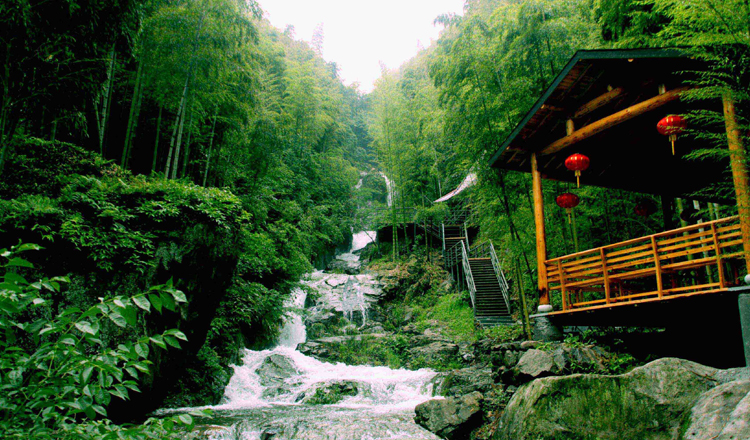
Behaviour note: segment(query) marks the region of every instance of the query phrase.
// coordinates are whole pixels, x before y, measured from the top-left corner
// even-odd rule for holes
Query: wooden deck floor
[[[668,327],[672,325],[684,325],[691,322],[700,325],[710,319],[734,319],[738,309],[738,295],[742,293],[750,293],[750,285],[674,295],[662,298],[650,298],[626,302],[606,304],[577,309],[532,315],[532,318],[546,316],[555,324],[561,326],[631,326],[654,327]]]

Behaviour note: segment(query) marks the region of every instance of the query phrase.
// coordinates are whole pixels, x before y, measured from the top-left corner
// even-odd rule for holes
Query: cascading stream
[[[405,439],[432,440],[438,438],[413,422],[414,406],[432,398],[432,380],[436,373],[426,369],[416,371],[391,369],[386,367],[354,366],[322,362],[297,351],[296,346],[306,341],[306,330],[302,314],[307,295],[306,289],[295,290],[287,302],[289,312],[276,348],[260,351],[244,350],[241,365],[236,366],[221,403],[213,408],[215,414],[205,432],[209,439],[310,439],[348,440]],[[359,311],[364,326],[369,304],[377,299],[378,289],[371,275],[344,275],[316,271],[308,275],[302,282],[320,294],[318,303],[341,312],[352,320]],[[313,405],[305,402],[319,389],[333,384],[345,384],[355,392],[334,405]],[[374,240],[374,232],[361,232],[354,235],[351,250],[336,257],[350,264],[358,264],[359,257],[354,253]]]

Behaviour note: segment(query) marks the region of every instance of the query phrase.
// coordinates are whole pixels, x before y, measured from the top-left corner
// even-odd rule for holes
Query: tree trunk
[[[101,119],[99,123],[99,145],[100,155],[104,156],[104,142],[106,127],[107,127],[113,91],[114,71],[115,63],[116,59],[115,44],[114,42],[110,51],[110,62],[107,74],[107,78],[103,95],[102,111],[100,115]]]
[[[211,132],[209,142],[209,146],[208,153],[206,161],[206,164],[203,177],[202,186],[205,187],[207,182],[207,178],[209,170],[213,146],[215,129],[217,118],[217,114],[215,114],[213,119]]]
[[[182,115],[180,121],[176,144],[174,158],[174,163],[171,172],[171,179],[176,179],[179,165],[180,156],[182,140],[183,135],[185,118],[187,110],[187,99],[185,103],[185,108],[183,108]]]
[[[162,116],[163,107],[164,106],[160,105],[157,120],[157,127],[153,157],[151,171],[152,175],[156,169],[157,164],[158,150],[160,138],[160,132]]]
[[[138,104],[143,73],[143,62],[139,62],[138,65],[133,93],[127,126],[125,140],[122,153],[121,162],[121,167],[125,168],[127,164],[133,130],[134,122],[137,117],[137,113],[136,108]]]
[[[164,178],[169,180],[175,144],[175,143],[179,126],[185,109],[185,97],[187,92],[189,80],[189,74],[183,89],[182,97],[180,101],[178,107],[176,118],[174,123],[173,130],[170,142],[170,146],[167,159],[165,166],[165,174]]]
[[[180,175],[181,177],[185,177],[187,172],[187,167],[189,159],[191,138],[192,132],[192,126],[193,112],[191,109],[190,116],[188,122],[188,132],[186,141],[183,161],[182,168]]]

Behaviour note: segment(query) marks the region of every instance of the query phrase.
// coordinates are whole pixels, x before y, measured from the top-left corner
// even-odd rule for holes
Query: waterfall
[[[332,274],[320,270],[307,275],[302,281],[307,287],[295,289],[285,304],[288,311],[276,348],[261,351],[243,350],[242,363],[233,367],[234,373],[225,390],[222,402],[212,408],[215,415],[204,432],[212,440],[273,438],[278,440],[295,439],[361,440],[396,439],[435,440],[435,436],[414,423],[414,406],[432,398],[432,381],[436,372],[425,369],[415,371],[368,366],[352,366],[341,363],[323,362],[300,353],[295,347],[306,341],[306,330],[303,317],[307,289],[315,290],[320,296],[319,301],[353,319],[355,311],[361,311],[364,325],[368,309],[376,289],[373,278],[367,274],[354,275]],[[334,405],[305,405],[305,398],[321,387],[333,383],[350,383],[357,391]],[[351,249],[336,258],[349,262],[358,262],[359,258],[355,253],[374,240],[374,231],[364,231],[354,234]]]

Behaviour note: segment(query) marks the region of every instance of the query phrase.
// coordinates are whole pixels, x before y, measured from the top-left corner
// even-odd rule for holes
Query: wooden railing
[[[739,221],[737,216],[694,225],[552,259],[546,261],[548,276],[547,285],[553,304],[564,311],[575,310],[650,299],[660,299],[688,294],[714,292],[738,283],[736,270],[737,264],[744,257]]]

